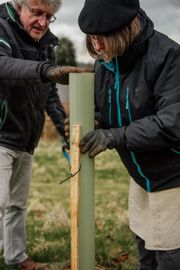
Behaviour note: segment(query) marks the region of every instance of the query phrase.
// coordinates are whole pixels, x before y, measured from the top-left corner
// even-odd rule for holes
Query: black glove
[[[68,142],[69,142],[70,134],[70,118],[69,117],[65,119],[64,124],[64,129],[65,137],[67,141]],[[94,124],[94,128],[97,129],[99,128],[99,123],[95,118]]]
[[[114,138],[112,134],[111,130],[105,129],[97,129],[97,130],[89,132],[81,139],[80,144],[80,152],[83,154],[87,152],[89,152],[89,157],[92,158],[93,158],[100,153],[104,151],[108,148],[108,149],[112,149],[115,147],[115,143]]]
[[[62,143],[62,149],[65,150],[70,150],[70,145],[68,141],[67,141],[65,137],[64,140]]]
[[[70,118],[69,117],[65,119],[64,124],[64,129],[66,140],[69,141],[70,133]]]
[[[41,77],[43,81],[48,82],[46,81],[51,81],[57,83],[65,85],[68,85],[69,83],[69,73],[79,73],[90,72],[90,73],[94,72],[94,70],[93,68],[89,68],[87,67],[83,68],[71,66],[66,66],[62,67],[60,66],[56,66],[45,64],[41,67]]]

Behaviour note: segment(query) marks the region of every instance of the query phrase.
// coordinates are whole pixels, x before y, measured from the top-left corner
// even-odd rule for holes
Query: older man
[[[6,265],[17,265],[19,269],[34,270],[44,268],[44,264],[36,263],[31,260],[26,253],[26,237],[25,224],[26,206],[31,175],[33,153],[40,137],[44,122],[44,112],[46,111],[51,118],[60,134],[64,136],[64,122],[65,114],[63,108],[56,92],[55,83],[58,82],[68,84],[68,73],[86,71],[75,67],[66,67],[62,68],[54,65],[54,54],[53,49],[58,43],[58,39],[49,31],[49,25],[55,21],[55,14],[58,10],[61,4],[61,0],[14,0],[0,5],[0,114],[0,221],[3,222],[4,254]]]

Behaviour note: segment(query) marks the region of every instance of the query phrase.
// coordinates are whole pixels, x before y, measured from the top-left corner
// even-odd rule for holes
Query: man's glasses
[[[32,15],[40,20],[43,18],[46,18],[47,21],[51,23],[53,23],[56,19],[56,17],[54,15],[46,13],[38,9],[34,9],[30,7],[26,2],[25,4],[26,6],[32,14]]]

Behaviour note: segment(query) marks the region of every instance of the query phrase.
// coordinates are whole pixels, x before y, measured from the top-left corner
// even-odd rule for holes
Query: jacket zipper
[[[116,80],[115,84],[116,94],[116,100],[117,108],[118,122],[118,126],[121,127],[122,125],[121,113],[120,98],[120,78],[121,80],[120,76],[118,63],[118,59],[116,56]]]
[[[112,123],[112,91],[110,88],[108,91],[108,97],[109,111],[109,115],[108,113],[109,117],[108,115],[109,119],[109,123],[111,127]]]
[[[36,99],[36,101],[34,105],[33,120],[32,138],[31,139],[30,147],[34,149],[36,146],[38,142],[37,136],[38,136],[37,130],[38,128],[38,111],[39,105],[40,95],[40,91],[37,86],[36,91],[36,95],[35,93],[36,97],[35,95]]]
[[[151,192],[150,181],[144,174],[142,171],[141,166],[138,164],[135,153],[131,151],[130,150],[130,154],[133,162],[136,166],[138,172],[141,176],[141,177],[145,179],[146,183],[146,188],[148,192]],[[128,118],[130,123],[132,122],[132,116],[130,108],[129,99],[129,87],[127,87],[126,90],[126,109],[128,114]]]

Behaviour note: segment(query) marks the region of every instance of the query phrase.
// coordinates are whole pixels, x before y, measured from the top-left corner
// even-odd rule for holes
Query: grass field
[[[57,184],[69,175],[69,166],[66,160],[62,155],[59,143],[55,141],[41,141],[35,153],[35,157],[33,167],[33,175],[30,192],[28,207],[28,218],[27,222],[28,242],[28,254],[35,260],[41,261],[50,263],[47,269],[58,270],[70,269],[70,180],[61,185]],[[96,170],[95,191],[95,201],[96,233],[95,237],[96,245],[96,269],[101,270],[137,270],[137,257],[134,236],[128,228],[128,224],[127,203],[128,195],[129,177],[127,172],[121,163],[115,151],[107,151],[96,158],[95,166]],[[9,269],[4,264],[2,254],[0,260],[0,270],[5,270]]]

